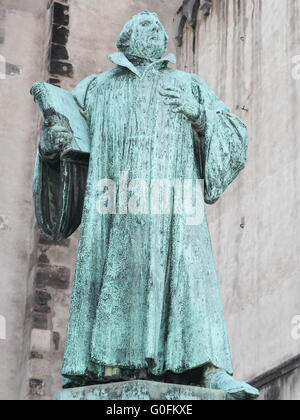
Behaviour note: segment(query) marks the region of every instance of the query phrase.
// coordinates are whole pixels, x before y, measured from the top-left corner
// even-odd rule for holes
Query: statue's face
[[[165,51],[166,47],[166,34],[163,26],[155,14],[140,14],[135,17],[135,22],[130,41],[130,54],[149,59],[157,59],[161,58]]]

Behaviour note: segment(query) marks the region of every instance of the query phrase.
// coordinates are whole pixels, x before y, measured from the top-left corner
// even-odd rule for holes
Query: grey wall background
[[[6,319],[6,340],[0,338],[0,399],[49,399],[61,386],[60,368],[62,360],[78,234],[62,244],[49,244],[40,237],[35,222],[31,193],[33,166],[40,130],[40,116],[29,94],[31,83],[56,77],[62,87],[72,90],[81,79],[92,73],[105,71],[113,66],[106,57],[115,50],[115,43],[123,25],[132,15],[146,8],[158,13],[170,36],[170,52],[177,53],[179,69],[199,74],[236,113],[247,123],[251,140],[247,168],[216,205],[208,208],[208,213],[216,261],[222,292],[236,376],[247,381],[294,358],[286,367],[262,379],[262,399],[300,399],[299,368],[300,340],[292,336],[294,316],[300,315],[299,236],[299,148],[297,138],[300,122],[298,115],[300,74],[295,67],[294,57],[300,55],[299,42],[300,0],[277,2],[270,0],[214,0],[211,15],[205,19],[199,12],[196,30],[196,46],[193,54],[193,30],[186,26],[182,49],[176,48],[177,14],[181,0],[76,0],[55,2],[69,7],[68,40],[66,47],[69,57],[65,64],[72,65],[73,75],[49,74],[47,57],[53,21],[47,0],[0,0],[0,54],[7,62],[5,78],[0,76],[0,95],[1,107],[0,122],[1,142],[0,165],[0,315]]]
[[[193,35],[192,29],[186,31],[180,57],[180,66],[200,75],[248,126],[250,139],[247,167],[216,205],[208,208],[209,220],[217,267],[222,289],[235,371],[244,379],[250,379],[278,365],[300,353],[300,340],[292,333],[294,317],[300,313],[300,285],[299,196],[300,166],[299,133],[300,75],[299,71],[300,37],[300,0],[288,0],[280,2],[268,0],[242,1],[223,0],[213,2],[212,13],[207,19],[199,14],[196,32],[196,53],[191,55]],[[286,388],[281,382],[282,398],[300,398],[300,388],[290,381]]]

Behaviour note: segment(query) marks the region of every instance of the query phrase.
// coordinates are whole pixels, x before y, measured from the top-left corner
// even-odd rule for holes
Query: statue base
[[[120,382],[103,384],[99,385],[67,389],[61,390],[54,398],[54,400],[139,400],[225,400],[235,400],[230,395],[223,391],[217,390],[207,389],[199,387],[156,382],[140,380],[134,380],[136,381]]]

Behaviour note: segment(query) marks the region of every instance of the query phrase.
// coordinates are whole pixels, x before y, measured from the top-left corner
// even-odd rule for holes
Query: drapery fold
[[[245,125],[235,116],[228,112],[221,112],[216,115],[210,116],[211,111],[207,111],[207,120],[211,121],[206,130],[203,149],[203,153],[205,157],[204,169],[205,177],[205,200],[207,204],[214,204],[221,196],[227,188],[234,180],[240,172],[245,167],[248,142],[248,137]]]
[[[88,167],[88,161],[86,164],[75,162],[55,160],[46,160],[38,151],[35,168],[33,194],[37,220],[41,231],[47,239],[54,241],[59,241],[67,238],[80,226],[83,207]]]
[[[228,108],[202,80],[199,76],[192,75],[193,92],[199,101],[200,109],[200,121],[194,124],[195,130],[199,132],[201,143],[202,166],[201,170],[204,180],[205,189],[204,194],[206,204],[213,204],[216,202],[245,166],[249,139],[246,126],[238,117],[230,112]]]

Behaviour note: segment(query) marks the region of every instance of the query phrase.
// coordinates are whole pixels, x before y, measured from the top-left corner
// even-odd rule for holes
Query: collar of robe
[[[140,78],[141,78],[152,68],[160,69],[161,68],[166,67],[169,62],[173,64],[176,64],[176,59],[175,55],[171,53],[160,59],[153,62],[146,66],[144,71],[142,74],[139,68],[135,66],[132,62],[131,63],[125,55],[125,54],[121,52],[116,52],[118,53],[111,54],[109,57],[110,61],[115,64],[119,66],[124,67],[128,69],[135,74]]]

